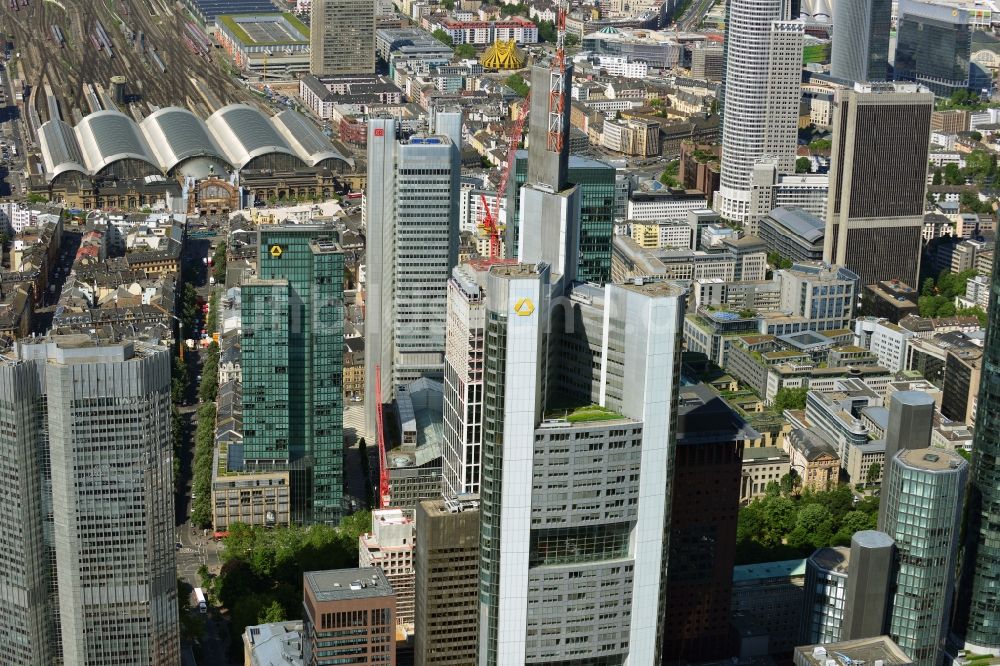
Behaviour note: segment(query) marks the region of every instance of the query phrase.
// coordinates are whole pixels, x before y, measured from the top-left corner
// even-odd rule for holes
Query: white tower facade
[[[725,219],[745,225],[751,221],[751,198],[753,166],[763,158],[776,158],[780,172],[788,173],[794,169],[801,76],[804,23],[787,20],[790,10],[788,0],[731,0],[729,7],[723,122],[723,146],[719,191],[715,199],[717,210]]]

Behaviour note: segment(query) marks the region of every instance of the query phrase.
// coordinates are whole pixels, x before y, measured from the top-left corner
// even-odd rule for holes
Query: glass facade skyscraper
[[[891,0],[853,0],[849,2],[833,2],[833,23],[835,27],[831,52],[831,75],[848,81],[861,82],[886,80],[888,76],[888,52],[891,23]]]
[[[0,662],[12,666],[44,664],[92,664],[104,666],[149,666],[180,663],[180,649],[175,552],[170,389],[170,352],[165,348],[129,343],[103,344],[84,334],[30,340],[0,358],[0,466],[5,478],[0,494],[5,508],[0,523],[3,610],[0,614]]]
[[[995,264],[992,276],[990,300],[972,458],[962,584],[959,597],[956,632],[963,638],[967,650],[1000,651],[1000,275]]]
[[[242,348],[244,443],[244,465],[253,470],[286,469],[291,472],[292,521],[300,523],[320,522],[337,523],[341,515],[343,475],[343,254],[332,229],[317,224],[264,227],[258,233],[258,278],[244,283],[242,290]]]
[[[570,155],[568,165],[568,182],[579,187],[581,206],[580,214],[579,261],[577,278],[581,281],[603,284],[610,281],[611,267],[611,253],[615,214],[615,168],[601,161],[577,155]],[[508,194],[508,222],[506,244],[508,257],[514,258],[517,252],[520,221],[520,197],[521,187],[527,180],[527,151],[519,151],[516,163],[512,192]]]
[[[935,95],[947,97],[957,90],[970,88],[970,58],[972,27],[969,21],[969,10],[957,4],[924,0],[900,0],[899,4],[894,69],[895,79],[915,81],[928,87]]]
[[[889,461],[882,487],[882,501],[886,506],[883,531],[895,542],[898,552],[895,586],[888,615],[888,635],[913,659],[915,666],[935,666],[942,663],[951,612],[961,519],[968,477],[968,463],[953,451],[930,448],[901,450]]]

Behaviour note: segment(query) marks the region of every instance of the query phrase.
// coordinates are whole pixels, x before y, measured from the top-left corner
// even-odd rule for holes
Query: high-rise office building
[[[736,552],[736,533],[742,469],[743,440],[754,440],[759,436],[716,394],[704,383],[680,389],[667,584],[663,658],[665,662],[683,661],[694,662],[728,657],[732,654],[731,611],[733,574]]]
[[[258,260],[257,277],[242,284],[243,465],[248,471],[289,470],[292,520],[298,523],[323,522],[336,524],[342,515],[343,459],[343,254],[332,228],[320,225],[279,225],[262,227],[258,233]]]
[[[370,0],[312,0],[310,30],[310,73],[318,76],[375,73],[375,3]]]
[[[937,406],[933,396],[922,391],[897,391],[892,393],[889,406],[889,420],[885,435],[885,467],[901,449],[921,449],[929,446],[933,425],[933,418]],[[880,502],[878,524],[880,530],[884,526],[887,503]]]
[[[467,497],[459,499],[426,500],[419,503],[416,510],[416,528],[419,535],[415,556],[415,666],[469,666],[476,663],[478,639],[478,613],[479,519],[478,502]]]
[[[845,606],[840,633],[840,640],[854,640],[883,635],[887,611],[891,598],[895,568],[895,543],[886,533],[870,530],[858,531],[852,536],[850,554],[850,575],[847,582]]]
[[[415,539],[415,522],[399,509],[377,509],[372,512],[372,531],[359,537],[359,566],[364,569],[369,568],[380,568],[392,587],[396,598],[396,620],[398,624],[412,626],[414,622],[414,569],[413,562]]]
[[[358,568],[306,572],[303,577],[303,634],[302,638],[303,666],[336,666],[346,662],[359,666],[396,666],[395,601],[393,587],[379,568],[367,569]]]
[[[839,642],[846,603],[846,595],[850,566],[850,549],[842,546],[819,548],[807,559],[804,592],[805,594],[800,642],[806,644]]]
[[[447,286],[451,271],[458,261],[460,152],[446,135],[415,135],[405,139],[396,135],[396,122],[391,119],[371,119],[368,124],[368,184],[366,198],[367,251],[365,339],[366,403],[367,431],[374,434],[376,367],[381,366],[381,400],[391,401],[395,387],[425,377],[440,380],[443,374],[447,309]]]
[[[934,99],[930,91],[913,84],[856,84],[852,89],[839,89],[836,94],[837,113],[834,125],[826,231],[824,242],[824,261],[845,266],[858,274],[863,286],[894,279],[914,285],[918,280],[925,197],[931,115]]]
[[[989,305],[989,323],[986,329],[982,374],[979,392],[969,491],[966,536],[959,601],[956,605],[956,632],[964,641],[965,647],[976,652],[1000,652],[1000,566],[1000,380],[1000,275],[994,262]]]
[[[10,355],[0,359],[0,444],[6,480],[2,494],[8,511],[1,525],[4,610],[0,615],[4,664],[166,665],[180,662],[175,554],[170,396],[170,351],[131,343],[102,344],[85,335],[69,335],[19,344]]]
[[[978,87],[970,79],[971,69],[972,13],[979,11],[970,4],[940,0],[898,0],[897,35],[894,63],[894,75],[897,80],[914,81],[925,86],[938,96],[949,97],[954,91]]]
[[[882,488],[882,501],[887,507],[883,530],[895,542],[898,552],[895,586],[888,617],[887,632],[918,666],[935,666],[943,662],[945,640],[948,634],[962,515],[968,477],[968,462],[952,451],[931,447],[919,449],[904,449],[888,461]]]
[[[733,0],[728,6],[726,45],[726,67],[722,137],[723,147],[720,171],[720,189],[712,204],[725,219],[750,226],[754,222],[750,214],[753,167],[761,158],[775,158],[782,173],[793,172],[796,152],[798,119],[801,94],[801,74],[804,25],[801,21],[789,21],[789,0]],[[750,234],[757,231],[749,226]]]
[[[482,438],[485,327],[485,290],[489,267],[497,263],[511,263],[512,260],[477,260],[457,266],[448,285],[448,325],[444,377],[443,414],[445,449],[442,453],[442,492],[445,497],[479,493]]]
[[[666,537],[671,518],[674,437],[673,413],[679,372],[679,326],[683,317],[684,293],[666,283],[574,287],[565,297],[553,288],[548,265],[494,265],[487,280],[480,567],[480,665],[549,664],[588,658],[611,663],[658,663],[662,648],[667,558]],[[526,218],[526,225],[542,223]]]
[[[616,169],[611,165],[592,158],[580,155],[570,155],[567,169],[567,181],[580,189],[580,227],[578,280],[603,284],[610,281],[612,244],[615,216]],[[519,151],[511,184],[508,193],[508,216],[505,240],[508,257],[517,257],[518,233],[520,222],[520,188],[527,181],[528,169],[528,151]]]
[[[855,0],[851,2],[833,2],[833,21],[834,31],[831,52],[831,76],[851,82],[885,81],[888,77],[888,52],[891,23],[891,0]]]
[[[869,530],[858,532],[853,536],[850,548],[840,546],[820,548],[807,560],[804,609],[799,640],[803,644],[824,644],[853,639],[869,638],[883,634],[894,581],[895,553],[893,540],[883,533]]]

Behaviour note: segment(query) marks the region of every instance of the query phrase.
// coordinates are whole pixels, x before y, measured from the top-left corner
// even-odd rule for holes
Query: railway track
[[[256,103],[252,96],[237,82],[225,74],[219,66],[219,49],[212,49],[207,58],[196,56],[186,49],[178,37],[186,29],[187,19],[163,0],[60,0],[56,3],[32,0],[29,5],[16,12],[0,8],[0,23],[6,24],[21,55],[26,80],[36,91],[48,82],[52,88],[64,118],[70,120],[75,111],[85,114],[90,110],[82,94],[86,83],[106,84],[112,75],[125,75],[130,94],[138,94],[141,110],[172,105],[187,106],[189,101],[211,100],[212,107],[239,101]],[[94,50],[91,40],[100,21],[114,56]],[[50,119],[43,94],[33,92],[29,102],[43,121]],[[54,39],[39,39],[38,35],[50,35],[53,24],[59,26],[65,40],[62,48]],[[146,51],[153,46],[167,70],[162,72]],[[136,48],[133,41],[141,31],[146,49]]]

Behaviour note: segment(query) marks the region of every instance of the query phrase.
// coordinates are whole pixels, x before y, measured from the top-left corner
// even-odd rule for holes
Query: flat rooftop
[[[806,569],[806,558],[735,566],[733,570],[733,583],[747,583],[774,578],[781,578],[804,577]]]
[[[961,456],[945,449],[928,447],[923,449],[903,450],[896,456],[903,462],[911,468],[921,469],[933,472],[940,472],[958,469],[968,464]]]
[[[845,641],[820,645],[799,646],[795,648],[795,663],[803,662],[812,666],[825,666],[832,655],[843,656],[855,663],[875,664],[878,659],[886,666],[907,666],[913,662],[898,645],[887,636],[880,636],[871,638]],[[838,663],[843,660],[837,659]]]
[[[351,568],[308,572],[304,573],[304,586],[310,590],[317,601],[324,602],[393,596],[394,592],[380,568]]]
[[[245,45],[258,45],[262,46],[273,45],[309,44],[309,29],[292,13],[264,13],[259,14],[234,15],[230,14],[217,16],[216,22],[225,28]]]

